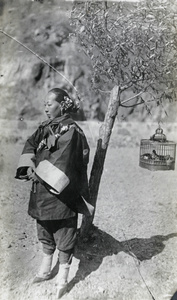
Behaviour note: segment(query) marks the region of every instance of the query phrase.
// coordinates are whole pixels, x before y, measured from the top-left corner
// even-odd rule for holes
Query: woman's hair
[[[63,90],[59,88],[53,88],[47,93],[51,93],[55,94],[56,97],[55,100],[56,101],[59,103],[60,103],[61,107],[63,113],[76,113],[79,108],[79,102],[77,102],[69,97],[69,96],[66,91]]]

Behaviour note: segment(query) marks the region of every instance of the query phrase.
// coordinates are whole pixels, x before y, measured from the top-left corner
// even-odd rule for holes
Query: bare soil
[[[75,299],[80,300],[108,300],[112,299],[119,300],[169,300],[177,288],[177,203],[176,199],[177,185],[177,165],[174,171],[158,171],[152,172],[139,167],[139,142],[141,138],[149,138],[154,132],[156,124],[138,123],[122,123],[115,126],[107,155],[100,188],[93,228],[88,236],[83,240],[79,240],[75,252],[69,278],[68,293],[63,296],[63,300]],[[32,280],[38,269],[41,257],[41,246],[38,242],[36,234],[35,220],[28,216],[27,211],[30,187],[30,183],[23,183],[14,179],[15,171],[24,142],[28,135],[32,133],[37,124],[32,123],[23,123],[1,120],[0,171],[1,169],[0,188],[1,218],[0,216],[1,244],[0,259],[1,263],[0,274],[0,300],[51,300],[56,299],[56,293],[55,278],[58,268],[56,264],[57,258],[57,251],[54,260],[53,279],[39,284],[32,284]],[[89,167],[89,173],[92,165],[99,125],[97,122],[81,123],[88,138],[91,148],[91,157]],[[164,130],[168,137],[175,140],[177,124],[164,124]],[[81,220],[79,215],[79,228]]]

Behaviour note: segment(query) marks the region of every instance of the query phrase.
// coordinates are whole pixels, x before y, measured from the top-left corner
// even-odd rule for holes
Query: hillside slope
[[[64,76],[68,78],[77,88],[81,98],[81,112],[79,118],[80,120],[89,119],[96,119],[103,120],[109,98],[109,94],[94,90],[91,83],[92,75],[92,69],[88,58],[78,47],[77,43],[71,41],[69,36],[72,31],[69,18],[72,5],[71,1],[59,1],[54,0],[46,1],[34,1],[10,0],[8,1],[1,1],[0,12],[0,28],[18,40],[37,54],[59,71]],[[49,89],[57,86],[67,89],[72,96],[76,97],[72,86],[61,76],[54,71],[37,57],[16,42],[0,32],[1,41],[0,46],[0,86],[1,90],[0,101],[1,105],[0,118],[17,119],[21,117],[28,119],[34,119],[41,114],[43,107],[43,100],[46,94]],[[169,116],[166,116],[165,110],[161,107],[151,106],[153,117],[149,116],[145,106],[138,106],[135,110],[131,109],[120,108],[118,116],[120,121],[125,120],[138,120],[143,121],[147,119],[172,121],[176,120],[177,105],[175,102],[167,104],[166,110]]]

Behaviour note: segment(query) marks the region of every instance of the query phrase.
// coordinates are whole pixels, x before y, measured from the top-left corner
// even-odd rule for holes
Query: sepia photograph
[[[116,0],[98,1],[58,0],[0,0],[0,185],[0,300],[177,300],[177,163],[176,155],[177,133],[177,0]]]

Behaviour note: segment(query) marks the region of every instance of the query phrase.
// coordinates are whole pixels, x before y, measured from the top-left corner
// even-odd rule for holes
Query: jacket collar
[[[74,123],[74,120],[71,118],[69,114],[65,114],[61,116],[51,120],[44,121],[42,125],[45,126],[52,125],[50,126],[55,125],[56,125],[60,123],[68,124],[73,123]]]

